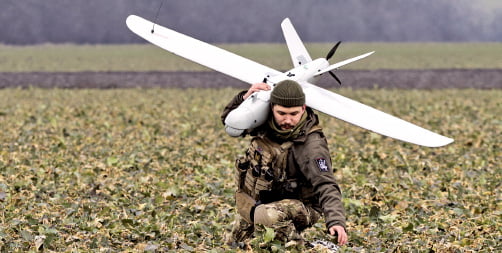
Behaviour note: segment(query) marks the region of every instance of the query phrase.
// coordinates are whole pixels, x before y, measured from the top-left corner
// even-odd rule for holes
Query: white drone
[[[328,61],[334,54],[339,44],[338,42],[325,58],[312,60],[305,47],[289,19],[284,19],[281,25],[294,66],[294,68],[284,73],[258,63],[209,44],[161,26],[137,16],[132,15],[127,18],[126,23],[130,30],[146,40],[172,53],[250,84],[265,82],[272,88],[267,91],[260,91],[247,98],[242,104],[228,115],[225,121],[225,129],[228,134],[235,137],[241,135],[245,130],[256,128],[266,121],[269,111],[269,100],[271,91],[278,82],[288,79],[298,82],[302,87],[306,97],[306,105],[321,112],[374,132],[400,140],[411,143],[429,147],[438,147],[450,144],[454,140],[438,134],[373,108],[314,85],[320,75],[327,72],[340,82],[337,76],[332,72],[340,67],[371,55],[373,52],[368,53],[330,65]]]

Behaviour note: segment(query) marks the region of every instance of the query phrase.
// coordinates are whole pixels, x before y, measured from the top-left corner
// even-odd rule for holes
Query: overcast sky
[[[129,31],[125,25],[125,20],[129,14],[136,14],[153,21],[162,1],[164,1],[157,20],[159,24],[209,42],[283,42],[280,23],[286,17],[290,18],[304,41],[310,42],[357,41],[451,41],[459,42],[472,41],[491,41],[502,42],[502,0],[353,0],[349,1],[335,0],[311,0],[307,1],[289,0],[219,0],[215,1],[203,0],[0,0],[0,43],[9,44],[58,43],[132,43],[144,42]]]

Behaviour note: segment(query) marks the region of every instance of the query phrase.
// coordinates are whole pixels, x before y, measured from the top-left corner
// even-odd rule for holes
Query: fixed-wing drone
[[[306,105],[314,109],[368,130],[403,141],[429,147],[438,147],[450,144],[454,140],[438,134],[373,108],[314,85],[320,75],[327,72],[339,82],[339,78],[332,72],[340,67],[368,56],[374,52],[365,54],[330,65],[328,61],[333,55],[338,47],[339,43],[334,46],[325,58],[312,60],[296,31],[288,18],[284,19],[281,25],[294,66],[294,68],[284,73],[245,58],[209,44],[153,23],[136,15],[132,15],[127,18],[126,23],[130,30],[146,40],[172,53],[197,63],[250,84],[265,82],[272,88],[267,91],[260,91],[247,98],[242,104],[228,115],[225,121],[225,129],[228,134],[235,137],[240,135],[246,130],[255,128],[266,121],[269,111],[269,100],[271,91],[278,82],[288,79],[298,82],[302,87],[306,97]]]

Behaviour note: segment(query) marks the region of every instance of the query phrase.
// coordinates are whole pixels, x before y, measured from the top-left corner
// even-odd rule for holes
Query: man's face
[[[272,110],[275,122],[280,128],[282,130],[289,130],[293,128],[297,125],[305,111],[305,105],[301,106],[291,107],[286,107],[279,105],[273,105]]]

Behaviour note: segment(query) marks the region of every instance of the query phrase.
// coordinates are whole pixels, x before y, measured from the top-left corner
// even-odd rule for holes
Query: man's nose
[[[284,121],[285,123],[290,124],[291,122],[291,117],[287,116],[285,116]]]

